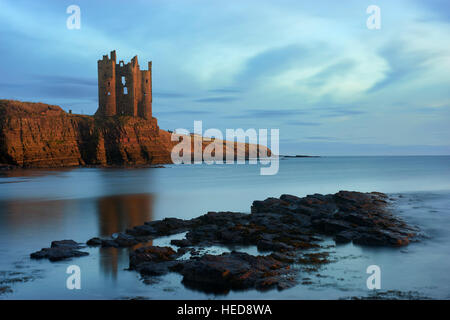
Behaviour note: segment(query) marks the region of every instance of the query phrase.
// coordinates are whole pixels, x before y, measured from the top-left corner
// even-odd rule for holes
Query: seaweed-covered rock
[[[175,259],[178,253],[169,247],[149,246],[146,247],[138,248],[130,254],[130,268],[134,268],[143,263],[148,262],[158,263],[159,262],[169,261]]]
[[[175,259],[180,256],[181,252],[176,252],[170,247],[147,246],[147,247],[138,248],[130,254],[130,270],[135,270],[139,272],[144,276],[159,276],[165,274],[169,272],[169,268],[175,265]]]

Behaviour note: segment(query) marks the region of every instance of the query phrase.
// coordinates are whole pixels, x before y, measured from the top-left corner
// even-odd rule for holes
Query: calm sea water
[[[0,295],[0,299],[111,299],[141,297],[152,299],[221,299],[225,298],[248,299],[331,299],[368,295],[366,267],[372,264],[380,265],[382,273],[382,290],[411,291],[426,297],[450,299],[450,187],[450,156],[428,157],[335,157],[287,159],[281,160],[279,173],[274,176],[259,176],[259,167],[254,165],[170,165],[163,168],[137,169],[91,169],[14,171],[2,173],[0,177],[0,286],[10,286],[12,291]],[[146,221],[167,217],[192,218],[210,211],[229,211],[250,212],[251,202],[286,193],[301,196],[314,193],[333,193],[340,190],[377,191],[388,193],[395,201],[394,210],[411,224],[419,226],[424,237],[421,241],[402,249],[372,248],[344,245],[331,249],[336,262],[325,266],[316,274],[300,274],[300,279],[307,277],[312,284],[302,285],[280,292],[276,291],[260,292],[253,290],[222,295],[211,295],[189,290],[181,284],[179,275],[171,274],[161,278],[158,283],[149,285],[143,283],[137,273],[125,270],[128,266],[128,249],[110,249],[88,248],[90,256],[56,263],[29,260],[29,254],[49,245],[52,240],[71,239],[83,242],[94,236],[106,236]],[[66,268],[73,263],[81,267],[82,274],[82,290],[66,290]],[[171,238],[182,238],[181,234],[153,241],[154,245],[168,245]],[[213,248],[212,252],[226,252],[227,248]],[[256,254],[255,248],[242,248]]]

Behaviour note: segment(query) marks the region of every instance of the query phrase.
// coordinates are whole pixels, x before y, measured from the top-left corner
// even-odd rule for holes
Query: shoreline
[[[322,265],[334,263],[330,256],[330,246],[322,244],[325,237],[332,237],[336,243],[332,247],[337,250],[336,244],[352,242],[364,246],[399,247],[406,246],[415,236],[416,231],[390,212],[390,201],[385,194],[377,193],[364,193],[342,191],[333,195],[313,195],[302,198],[288,195],[253,202],[251,214],[232,212],[210,212],[202,216],[188,220],[174,218],[152,221],[112,235],[107,238],[93,238],[85,242],[87,246],[109,248],[130,248],[129,269],[138,272],[145,282],[153,283],[161,276],[171,273],[180,273],[183,277],[183,284],[187,287],[207,293],[226,293],[230,291],[249,289],[264,290],[276,288],[280,290],[288,289],[301,283],[307,286],[308,280],[299,281],[300,276],[307,277],[307,273],[317,273]],[[58,261],[89,254],[80,250],[86,246],[69,240],[52,242],[50,247],[31,254],[31,258]],[[216,245],[230,247],[254,245],[262,255],[253,255],[243,252],[233,251],[219,255],[213,255],[203,252],[204,249]],[[169,243],[179,249],[147,245],[155,239],[185,233],[185,239],[174,239]],[[340,215],[332,214],[338,208]]]

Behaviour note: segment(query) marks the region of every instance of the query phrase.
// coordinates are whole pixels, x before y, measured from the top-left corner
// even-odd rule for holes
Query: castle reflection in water
[[[153,217],[153,195],[149,194],[139,194],[135,195],[118,195],[99,198],[97,203],[98,211],[98,216],[99,236],[106,237],[117,232],[122,232],[131,227],[141,225],[147,221],[151,221]],[[104,275],[110,275],[115,279],[120,265],[126,264],[130,251],[135,249],[136,247],[128,249],[104,248],[100,249],[100,265]]]
[[[32,200],[28,199],[0,200],[0,240],[6,247],[17,247],[21,245],[29,246],[28,252],[39,249],[39,247],[48,247],[53,240],[72,239],[79,242],[84,242],[93,237],[107,237],[117,232],[123,232],[127,229],[153,219],[154,194],[126,194],[107,196],[95,198],[86,198],[51,200]],[[100,256],[99,265],[101,273],[107,277],[116,278],[118,271],[128,267],[128,260],[129,252],[136,248],[100,248]],[[6,231],[14,233],[15,237],[7,237]]]

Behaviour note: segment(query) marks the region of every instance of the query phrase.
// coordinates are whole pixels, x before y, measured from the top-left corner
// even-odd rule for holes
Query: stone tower
[[[123,60],[116,64],[116,51],[111,51],[110,56],[104,55],[102,60],[98,60],[98,81],[99,107],[96,114],[104,116],[125,115],[145,118],[146,119],[152,119],[152,62],[148,62],[148,70],[140,70],[137,57],[136,55],[129,63],[125,64]]]

